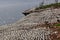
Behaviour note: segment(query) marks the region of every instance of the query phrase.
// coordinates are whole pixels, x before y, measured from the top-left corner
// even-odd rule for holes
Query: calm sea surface
[[[22,14],[23,11],[30,8],[36,7],[43,1],[41,0],[0,0],[0,25],[6,24],[13,23],[15,22],[23,17],[25,16]],[[47,4],[54,2],[54,1],[55,0],[51,1],[53,0],[50,0],[50,3],[49,1],[45,1],[45,4]],[[48,3],[46,3],[46,2],[47,2]]]
[[[25,16],[21,13],[25,10],[33,7],[34,7],[38,5],[39,5],[40,0],[0,0],[0,25],[8,24],[13,23],[22,18],[23,17]]]

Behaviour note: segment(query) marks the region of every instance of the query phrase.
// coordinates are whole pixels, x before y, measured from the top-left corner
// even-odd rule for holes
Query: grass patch
[[[52,3],[54,4],[45,5],[37,7],[36,6],[36,10],[41,9],[51,8],[50,7],[56,8],[60,7],[60,3]]]
[[[55,26],[60,26],[60,22],[59,24],[55,24]]]

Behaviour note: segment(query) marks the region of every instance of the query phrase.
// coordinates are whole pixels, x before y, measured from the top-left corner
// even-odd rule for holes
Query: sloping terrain
[[[5,28],[1,30],[0,31],[0,40],[52,40],[50,39],[50,35],[52,31],[53,30],[50,30],[49,26],[45,27],[47,26],[43,24],[46,24],[47,21],[48,24],[52,24],[51,25],[55,23],[59,23],[60,19],[60,8],[58,9],[53,9],[51,12],[50,8],[48,11],[47,9],[41,12],[35,12],[28,15],[23,18],[15,23],[10,25],[10,27]],[[54,33],[56,33],[55,31]]]

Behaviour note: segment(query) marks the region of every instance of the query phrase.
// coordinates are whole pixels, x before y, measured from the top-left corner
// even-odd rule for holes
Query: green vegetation
[[[55,26],[60,26],[60,22],[59,24],[55,24]]]
[[[55,8],[59,8],[60,7],[60,3],[54,3],[52,4],[47,5],[43,5],[41,6],[40,4],[40,6],[36,8],[36,10],[40,9],[44,9],[52,7]]]

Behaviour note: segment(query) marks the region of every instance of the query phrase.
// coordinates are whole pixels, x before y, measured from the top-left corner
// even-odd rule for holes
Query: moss
[[[52,7],[55,8],[60,7],[60,3],[55,3],[53,4],[45,5],[37,7],[36,6],[36,10],[40,9],[44,9]]]

